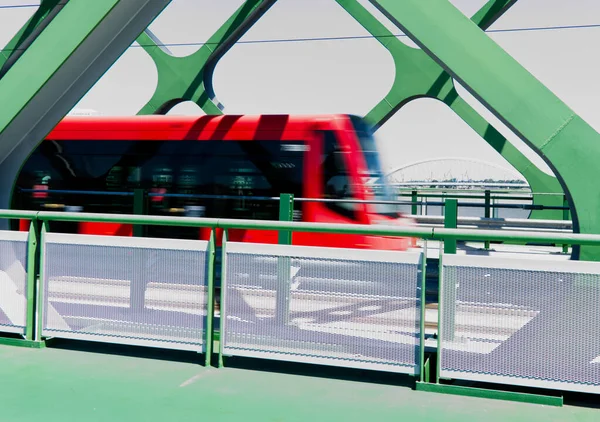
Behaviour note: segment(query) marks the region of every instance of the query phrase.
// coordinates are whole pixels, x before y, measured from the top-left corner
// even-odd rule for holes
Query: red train
[[[280,115],[243,116],[226,115],[197,117],[167,116],[102,117],[66,117],[43,141],[24,164],[13,192],[13,209],[58,210],[106,213],[133,213],[133,190],[142,189],[149,193],[146,213],[154,215],[195,216],[277,220],[279,202],[263,200],[287,192],[298,198],[325,198],[341,200],[393,200],[383,178],[379,154],[368,127],[361,118],[349,115],[302,116]],[[294,219],[298,221],[330,223],[390,224],[402,225],[412,223],[396,212],[394,205],[339,202],[303,202],[295,201]],[[293,244],[404,250],[413,245],[413,239],[347,235],[294,233]],[[131,225],[101,223],[54,223],[52,230],[94,234],[131,236]],[[146,235],[208,239],[209,231],[204,229],[149,227]],[[275,243],[278,239],[275,231],[231,230],[230,239],[238,241]],[[20,229],[26,229],[26,222],[21,222]]]

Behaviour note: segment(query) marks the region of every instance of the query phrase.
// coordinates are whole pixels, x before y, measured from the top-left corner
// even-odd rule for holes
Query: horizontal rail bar
[[[168,197],[179,198],[184,198],[207,199],[221,199],[244,200],[273,201],[278,201],[281,199],[278,197],[250,196],[242,196],[220,195],[213,195],[191,194],[180,194],[158,193],[148,193],[147,196],[150,197],[163,197],[170,198]]]
[[[58,221],[81,222],[110,222],[126,224],[160,225],[173,226],[204,227],[217,227],[219,219],[213,218],[179,217],[156,216],[148,215],[118,214],[90,213],[55,212],[51,211],[41,211],[37,213],[37,219],[44,221]]]
[[[573,229],[572,221],[568,220],[536,220],[512,218],[506,218],[502,219],[496,218],[464,217],[458,217],[457,222],[460,225],[491,226],[507,227],[530,228],[566,229]],[[443,225],[445,217],[443,216],[415,215],[406,216],[414,220],[419,224],[434,224]]]
[[[523,204],[494,204],[489,206],[490,208],[511,209],[541,210],[568,210],[570,207],[560,206],[532,205]],[[484,208],[489,205],[482,203],[475,203],[459,202],[457,207],[472,208]],[[445,205],[445,203],[440,201],[430,202],[423,203],[429,206],[439,206],[441,207]]]
[[[449,194],[445,193],[435,194],[423,193],[425,194],[417,193],[416,197],[417,196],[421,198],[438,198],[461,199],[478,199],[483,200],[486,198],[485,195],[473,194],[475,195],[463,194]],[[511,196],[505,195],[491,196],[490,199],[503,200],[519,200],[530,201],[534,198],[531,195],[527,194],[527,196]],[[409,192],[405,193],[399,193],[398,196],[405,197],[411,197],[414,195]]]
[[[37,219],[45,221],[65,221],[112,222],[134,224],[205,227],[229,229],[286,230],[297,232],[330,233],[339,234],[358,234],[378,236],[405,237],[415,237],[432,240],[443,240],[454,239],[466,241],[502,241],[552,243],[590,245],[600,245],[600,235],[594,234],[560,233],[506,232],[495,230],[427,228],[384,225],[371,225],[323,223],[289,222],[266,220],[246,220],[185,217],[174,217],[110,214],[77,213],[59,212],[40,212],[36,213]]]
[[[343,199],[321,198],[294,198],[295,202],[338,203],[355,203],[385,205],[413,205],[444,206],[444,201],[429,202],[421,201],[368,200]],[[207,199],[219,199],[269,201],[279,201],[280,197],[256,196],[207,195],[199,194],[154,193],[150,192],[145,194],[149,197],[182,198]],[[67,190],[51,190],[21,189],[20,192],[31,193],[60,194],[73,195],[121,196],[134,196],[134,192],[117,192],[95,191]],[[536,210],[565,210],[570,208],[562,206],[552,206],[521,204],[491,204],[490,208],[498,208]],[[486,207],[486,204],[463,202],[459,202],[458,207]],[[517,200],[530,200],[530,198],[496,198],[494,199]],[[460,196],[456,195],[462,199],[481,199],[483,198],[468,196]],[[447,196],[436,196],[418,195],[422,197],[438,197],[442,198]]]
[[[18,210],[0,210],[0,219],[37,219],[38,211]]]
[[[424,192],[449,192],[454,191],[459,192],[463,192],[484,193],[488,191],[493,194],[516,194],[521,193],[524,195],[547,196],[564,196],[564,193],[550,192],[535,192],[519,190],[501,189],[496,190],[490,189],[461,189],[449,188],[445,189],[441,188],[422,188],[418,189],[404,188],[399,188],[395,191],[410,193],[415,190],[419,196]]]

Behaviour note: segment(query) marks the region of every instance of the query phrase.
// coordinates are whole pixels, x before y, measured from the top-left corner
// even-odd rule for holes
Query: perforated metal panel
[[[43,299],[44,303],[42,336],[73,338],[178,349],[204,351],[208,293],[207,266],[207,242],[182,240],[79,235],[46,233],[44,243]]]
[[[28,232],[0,231],[0,332],[7,332],[21,334],[25,334],[27,304],[27,246]]]
[[[226,248],[226,268],[222,305],[222,334],[224,354],[382,370],[418,374],[419,338],[420,254],[412,253],[236,243],[228,242]]]
[[[564,262],[537,260],[445,255],[442,260],[441,363],[441,377],[600,393],[600,298],[600,263],[570,261]]]

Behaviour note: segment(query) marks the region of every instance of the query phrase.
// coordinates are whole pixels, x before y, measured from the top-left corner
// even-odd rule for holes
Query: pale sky
[[[217,98],[224,104],[226,113],[238,114],[283,113],[349,113],[364,115],[390,90],[395,71],[390,54],[374,39],[236,44],[216,67],[214,85]],[[600,38],[600,28],[507,32],[489,32],[491,37],[593,127],[600,131],[600,115],[594,107],[600,92],[597,45]],[[458,157],[483,160],[507,167],[507,163],[444,105],[434,100],[423,99],[409,103],[375,133],[388,169],[431,158]],[[280,0],[241,40],[246,41],[328,37],[369,36],[367,32],[333,0]],[[157,79],[156,68],[142,49],[133,45],[82,100],[76,108],[93,109],[105,115],[131,115],[136,113],[152,95]],[[163,43],[202,43],[242,4],[243,0],[175,0],[150,27]],[[490,30],[501,29],[600,24],[600,0],[520,0]],[[34,11],[34,7],[6,8],[2,6],[39,4],[39,0],[0,0],[0,44],[5,44]],[[483,4],[484,0],[451,0],[464,14],[471,15]],[[199,46],[168,46],[174,55],[184,56],[192,52]],[[497,121],[461,88],[460,92],[496,125]],[[367,0],[360,0],[397,34],[401,32],[377,12]],[[172,112],[182,114],[200,113],[196,106],[182,105]],[[498,125],[511,141],[526,150],[520,141]],[[411,45],[409,38],[401,39]]]

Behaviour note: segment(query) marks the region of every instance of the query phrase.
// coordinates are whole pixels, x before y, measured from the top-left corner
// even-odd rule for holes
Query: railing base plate
[[[28,340],[24,339],[10,338],[0,338],[0,345],[4,345],[21,347],[34,348],[45,348],[45,342],[43,341]]]
[[[416,384],[416,390],[439,393],[493,399],[512,401],[562,407],[563,405],[563,396],[551,396],[536,394],[477,388],[452,385],[427,383],[418,381]]]

